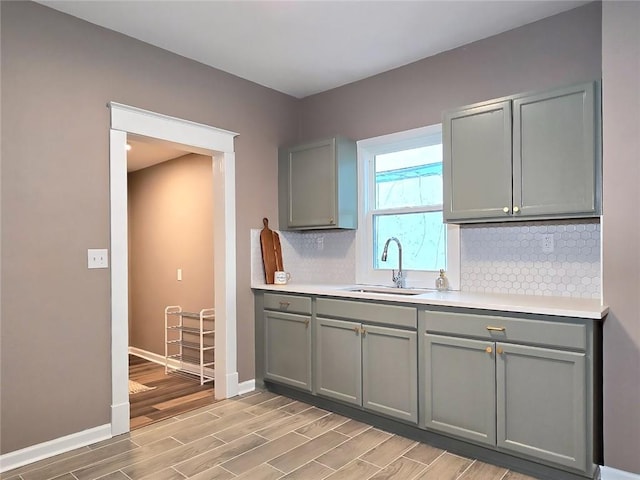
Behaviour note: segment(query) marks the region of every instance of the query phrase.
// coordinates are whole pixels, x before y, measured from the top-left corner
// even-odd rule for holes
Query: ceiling
[[[184,0],[162,1],[78,1],[40,0],[44,5],[127,35],[278,91],[300,98],[324,91],[411,63],[420,59],[589,3],[588,1],[540,0],[514,1],[507,0],[407,1],[271,1],[192,1]]]
[[[129,134],[127,136],[127,144],[132,147],[127,153],[127,171],[131,172],[186,155],[191,152],[182,149],[180,145],[157,139]]]

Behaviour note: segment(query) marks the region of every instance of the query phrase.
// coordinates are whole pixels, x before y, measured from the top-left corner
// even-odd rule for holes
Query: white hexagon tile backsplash
[[[462,225],[460,231],[461,265],[461,290],[470,292],[503,293],[584,298],[601,298],[601,241],[599,220],[581,220],[471,225]],[[355,231],[323,231],[319,232],[279,232],[282,246],[285,269],[292,273],[292,281],[296,283],[339,284],[355,283]],[[264,271],[262,266],[259,235],[261,230],[251,230],[252,284],[264,283]],[[553,244],[553,251],[549,251],[549,243],[542,245],[545,239]]]
[[[278,231],[280,239],[284,266],[285,270],[291,273],[291,283],[308,284],[355,284],[355,230],[339,231],[298,232]],[[264,269],[262,263],[260,240],[260,230],[251,230],[251,244],[252,284],[264,283]]]
[[[465,291],[574,297],[579,298],[601,298],[600,223],[596,220],[566,221],[489,225],[470,225],[461,227],[461,288]],[[553,252],[544,251],[543,241],[552,237]]]

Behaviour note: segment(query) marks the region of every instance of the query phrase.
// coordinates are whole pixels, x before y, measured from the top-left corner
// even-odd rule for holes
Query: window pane
[[[375,175],[376,209],[392,208],[442,204],[442,144],[438,144],[430,146],[377,155],[375,157]]]
[[[382,263],[381,258],[385,242],[390,237],[396,237],[401,241],[403,252],[403,270],[425,270],[436,271],[442,268],[446,268],[446,227],[442,220],[442,211],[436,212],[416,213],[397,215],[375,215],[374,220],[374,269],[398,269],[398,249],[394,241],[389,245],[387,261]]]

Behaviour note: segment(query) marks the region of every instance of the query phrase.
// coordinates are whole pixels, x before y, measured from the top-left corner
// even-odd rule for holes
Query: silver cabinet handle
[[[520,207],[514,206],[513,211],[515,213],[519,213],[520,209],[518,208]]]
[[[504,207],[503,210],[504,213],[507,214],[508,214],[510,210],[509,207]]]
[[[291,302],[281,301],[279,303],[280,308],[285,309],[289,307]]]

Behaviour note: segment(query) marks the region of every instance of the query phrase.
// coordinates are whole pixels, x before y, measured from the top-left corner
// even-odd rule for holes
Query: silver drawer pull
[[[280,308],[288,308],[290,306],[290,302],[282,301],[279,302]]]
[[[503,332],[506,330],[505,327],[500,327],[488,326],[485,328],[489,331]]]

